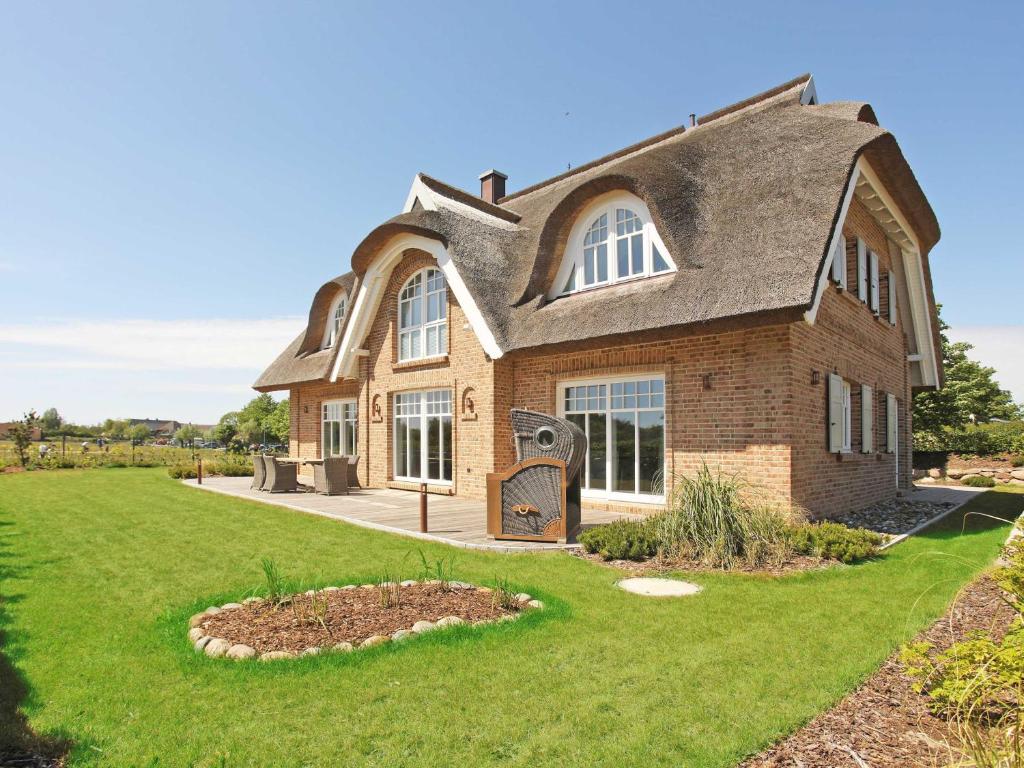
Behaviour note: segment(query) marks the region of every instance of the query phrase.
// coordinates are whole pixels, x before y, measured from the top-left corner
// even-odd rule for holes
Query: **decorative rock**
[[[207,635],[204,635],[194,642],[194,649],[197,651],[203,651],[205,647],[213,638]]]
[[[189,630],[188,635],[189,640],[194,646],[201,638],[206,636],[204,628],[199,627],[195,627]]]
[[[304,593],[307,596],[312,596],[316,594],[318,590],[312,589],[308,590]]]
[[[928,471],[928,476],[935,479],[938,479],[942,477],[942,470],[938,468],[930,468]]]
[[[400,583],[402,587],[407,587],[416,585],[419,583],[415,580],[404,580]]]
[[[542,601],[535,599],[528,601],[527,606],[534,609],[543,609],[544,605]]]
[[[321,591],[326,592],[330,592],[339,591],[341,588],[337,586],[326,586],[328,587],[324,587]]]
[[[338,652],[349,652],[353,651],[354,647],[352,643],[343,641],[336,644],[332,646],[332,650]]]
[[[363,589],[373,589],[377,587],[377,585],[375,584],[365,584],[361,585],[362,590]]]
[[[437,621],[435,626],[441,628],[451,626],[461,625],[467,623],[461,617],[455,616],[447,616]]]
[[[301,652],[300,656],[314,656],[320,654],[322,648],[316,647],[308,647]]]
[[[233,644],[227,651],[225,655],[228,658],[238,660],[252,658],[256,657],[257,653],[255,649],[250,646],[243,644]]]
[[[955,468],[947,470],[947,476],[951,479],[959,479],[965,474],[967,470],[959,468]]]
[[[516,600],[521,603],[528,603],[532,598],[532,596],[526,593],[519,593],[514,596]]]
[[[391,634],[392,641],[400,641],[406,638],[413,636],[415,633],[411,630],[403,629],[399,629]]]
[[[898,498],[878,503],[862,509],[836,516],[831,519],[851,527],[864,528],[885,534],[899,535],[907,532],[941,515],[952,506],[950,502],[930,502],[916,501],[911,498]],[[934,479],[927,478],[918,482],[935,483]]]
[[[465,582],[459,581],[453,581],[449,583],[450,588],[455,589],[470,589],[474,588],[474,585]]]
[[[477,587],[476,592],[483,594],[489,594],[493,593],[493,589],[485,586],[480,586],[482,587]]]
[[[436,625],[433,621],[421,620],[413,624],[411,631],[415,633],[423,633],[435,629]]]
[[[356,585],[349,584],[341,588],[342,591],[345,591],[357,589]]]
[[[1024,480],[1024,468],[1017,468],[1010,471],[1011,478],[1018,480]]]
[[[203,622],[209,618],[209,615],[205,613],[199,613],[192,616],[189,621],[189,627],[192,628],[198,627]]]
[[[250,596],[252,597],[245,598],[242,602],[243,605],[249,605],[262,602],[262,598],[254,596]]]
[[[379,635],[373,635],[364,640],[360,645],[361,648],[367,648],[376,646],[387,643],[391,639],[387,636]]]
[[[674,579],[662,578],[643,577],[639,578],[628,578],[617,582],[617,586],[624,590],[638,595],[660,597],[677,597],[693,595],[700,591],[701,587],[695,584]]]
[[[496,622],[504,622],[513,621],[518,618],[518,614],[514,613],[504,614],[497,618]]]
[[[205,609],[204,613],[210,616],[215,615],[221,612],[221,608],[215,606],[211,606]]]
[[[929,476],[925,476],[916,481],[922,484],[933,484],[937,481],[935,479]]]
[[[266,652],[260,655],[259,659],[262,661],[268,661],[295,658],[294,654],[288,651],[269,651],[271,652]]]
[[[231,602],[221,606],[221,611],[225,611],[238,609],[242,607],[242,604],[235,602]]]
[[[231,645],[228,641],[221,638],[213,638],[204,646],[204,651],[207,656],[213,658],[217,658],[225,656]]]

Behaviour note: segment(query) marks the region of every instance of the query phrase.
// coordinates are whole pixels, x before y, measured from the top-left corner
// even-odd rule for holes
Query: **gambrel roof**
[[[859,160],[868,161],[912,227],[923,262],[940,235],[936,218],[892,135],[878,125],[869,104],[848,102],[813,105],[813,80],[805,75],[764,93],[701,118],[697,127],[675,129],[491,203],[421,174],[416,177],[405,211],[372,231],[353,252],[351,281],[362,277],[387,245],[401,235],[415,235],[441,244],[501,354],[527,348],[703,323],[732,317],[798,318],[815,304],[832,237]],[[669,274],[551,299],[547,297],[559,267],[569,232],[580,211],[597,196],[619,189],[642,198],[678,270]],[[294,345],[256,383],[263,388],[285,380],[273,370],[289,354],[301,356],[306,348]],[[337,377],[340,361],[332,360],[302,372],[314,378]],[[935,324],[934,302],[929,293],[929,311]]]

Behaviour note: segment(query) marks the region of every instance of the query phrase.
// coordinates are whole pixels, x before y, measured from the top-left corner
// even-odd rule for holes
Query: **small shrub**
[[[496,579],[492,594],[492,607],[508,610],[512,610],[517,609],[519,605],[516,597],[516,593],[509,583],[507,579]]]
[[[994,478],[982,475],[971,475],[961,479],[961,484],[969,487],[988,488],[994,487],[997,484]]]
[[[195,465],[191,464],[176,464],[168,467],[167,471],[169,476],[174,479],[191,479],[197,477],[197,469]]]
[[[577,539],[588,553],[599,554],[604,560],[641,560],[657,553],[657,537],[651,520],[636,521],[632,520],[618,520],[611,523],[596,526],[582,532]]]
[[[274,560],[265,557],[261,561],[261,567],[264,574],[267,596],[268,600],[279,606],[284,599],[285,595],[285,590],[284,579],[279,568]]]
[[[806,523],[793,527],[789,533],[790,540],[795,551],[837,561],[848,564],[875,555],[884,538],[880,534],[861,528],[851,528],[839,523],[827,521],[819,523]]]
[[[1011,463],[1012,467],[1017,468],[1024,467],[1024,455],[1016,455],[1011,457]]]

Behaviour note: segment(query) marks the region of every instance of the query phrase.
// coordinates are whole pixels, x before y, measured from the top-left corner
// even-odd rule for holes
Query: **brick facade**
[[[705,461],[713,468],[737,474],[772,500],[805,508],[816,516],[826,516],[890,497],[910,483],[910,387],[903,322],[888,323],[886,277],[898,255],[867,210],[855,198],[844,231],[851,243],[849,291],[842,291],[829,281],[814,325],[789,320],[647,334],[635,341],[591,342],[552,349],[520,350],[493,361],[485,354],[452,292],[448,293],[448,356],[418,363],[397,363],[397,310],[399,290],[415,271],[435,264],[428,254],[410,249],[394,269],[364,344],[367,353],[360,359],[358,381],[304,384],[291,388],[291,454],[310,458],[320,456],[320,411],[324,400],[351,398],[358,401],[359,481],[370,487],[403,487],[393,477],[393,401],[395,392],[448,388],[452,393],[453,482],[430,490],[483,500],[487,472],[508,467],[515,459],[507,410],[512,406],[557,413],[558,383],[605,376],[661,375],[665,382],[665,478],[693,473]],[[829,372],[837,372],[853,385],[852,452],[837,456],[827,450],[827,384]],[[879,257],[881,312],[878,317],[856,297],[856,239],[859,235]],[[874,450],[861,454],[859,393],[862,382],[874,387]],[[899,400],[899,454],[886,453],[885,395],[894,392]],[[587,500],[584,508],[634,508],[638,505]]]

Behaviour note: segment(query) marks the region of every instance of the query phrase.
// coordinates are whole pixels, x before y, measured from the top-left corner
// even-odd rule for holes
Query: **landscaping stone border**
[[[444,617],[435,622],[424,620],[417,621],[410,628],[397,630],[388,635],[374,635],[363,640],[357,647],[347,641],[330,646],[306,648],[299,654],[288,651],[270,651],[259,654],[254,647],[243,644],[232,644],[225,639],[207,635],[201,624],[209,617],[222,612],[239,609],[245,604],[263,602],[266,598],[250,597],[240,602],[230,602],[220,606],[212,606],[190,617],[187,637],[196,652],[201,652],[211,658],[226,658],[238,661],[257,658],[261,661],[269,661],[310,656],[332,651],[345,653],[403,640],[431,631],[469,623],[455,615]],[[545,608],[543,602],[526,593],[517,593],[515,598],[522,608],[538,610]],[[331,591],[365,589],[375,589],[382,585],[375,583],[325,587],[318,591]],[[476,626],[517,620],[523,613],[511,613],[496,619],[482,619],[471,623]],[[492,588],[461,582],[449,582],[449,587],[456,590],[471,589],[486,593],[494,592]],[[437,580],[422,581],[408,580],[401,582],[401,586],[440,584]],[[306,594],[312,594],[315,590],[308,590]]]

